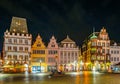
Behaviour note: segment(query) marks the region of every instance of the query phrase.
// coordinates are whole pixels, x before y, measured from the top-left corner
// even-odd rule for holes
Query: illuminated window
[[[20,55],[19,58],[21,61],[23,59],[23,55]]]
[[[104,60],[104,56],[101,56],[101,60]]]
[[[96,46],[96,42],[92,42],[92,46]]]
[[[97,59],[100,60],[100,56],[97,56]]]
[[[8,59],[12,59],[12,56],[10,55],[8,55]]]
[[[26,54],[25,56],[25,61],[29,60],[28,59],[28,56]]]
[[[8,51],[11,51],[11,46],[8,46]]]
[[[64,44],[64,47],[66,47],[66,44]]]
[[[13,55],[13,59],[16,60],[17,60],[17,55]]]

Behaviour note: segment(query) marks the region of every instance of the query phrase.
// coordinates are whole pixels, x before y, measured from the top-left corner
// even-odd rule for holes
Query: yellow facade
[[[46,58],[47,54],[46,51],[46,47],[42,41],[42,39],[38,33],[37,39],[36,37],[36,40],[32,46],[32,47],[31,51],[32,49],[31,54],[31,61],[32,71],[39,72],[47,72],[47,62]]]

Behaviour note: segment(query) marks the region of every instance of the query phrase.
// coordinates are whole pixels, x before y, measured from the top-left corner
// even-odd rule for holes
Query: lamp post
[[[57,71],[57,60],[58,56],[55,56],[56,68]]]
[[[15,59],[14,57],[13,61],[14,73],[15,71]]]
[[[40,73],[41,71],[41,62],[42,62],[40,58]]]

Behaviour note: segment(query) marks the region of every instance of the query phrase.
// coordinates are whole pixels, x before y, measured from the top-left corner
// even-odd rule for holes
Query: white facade
[[[10,28],[9,32],[7,29],[4,33],[4,37],[3,52],[3,58],[5,70],[3,70],[7,72],[11,71],[11,68],[15,73],[17,69],[19,73],[19,71],[23,71],[25,71],[20,68],[22,68],[22,64],[25,68],[26,66],[28,71],[28,67],[30,64],[30,57],[31,47],[32,35],[30,34],[28,34],[27,27],[26,19],[23,18],[13,17],[12,20],[10,27]],[[19,70],[18,69],[19,67]]]
[[[29,60],[31,49],[31,43],[32,35],[27,34],[23,34],[17,33],[18,34],[8,32],[8,29],[4,34],[4,63],[7,64],[10,62],[14,63],[13,62],[14,60],[16,64],[18,61],[21,65],[22,64],[26,62],[28,65],[29,63],[30,58]]]
[[[114,65],[120,62],[120,46],[117,45],[117,43],[114,43],[114,44],[110,46],[110,57],[111,65]]]
[[[79,48],[77,47],[75,42],[73,41],[67,36],[67,38],[62,41],[61,42],[60,46],[59,47],[59,63],[63,70],[66,71],[74,71],[72,70],[76,71],[77,69],[78,64],[77,66],[79,54]]]

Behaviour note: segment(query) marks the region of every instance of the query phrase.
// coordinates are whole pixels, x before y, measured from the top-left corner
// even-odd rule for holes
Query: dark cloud
[[[9,26],[11,19],[12,16],[17,16],[27,18],[29,32],[33,34],[33,38],[34,40],[37,35],[39,32],[43,39],[46,43],[47,43],[52,35],[54,34],[55,36],[58,40],[59,41],[63,40],[66,36],[67,35],[69,35],[72,39],[76,41],[78,45],[81,45],[83,40],[92,32],[92,28],[95,27],[96,31],[100,31],[100,30],[104,25],[106,27],[109,34],[112,39],[115,40],[119,41],[120,40],[117,34],[119,34],[120,33],[119,26],[120,22],[119,17],[120,19],[120,13],[119,9],[120,9],[118,1],[108,0],[102,0],[98,1],[94,0],[18,0],[20,1],[12,0],[0,0],[0,11],[1,9],[0,18],[1,16],[0,25],[0,33],[2,33],[1,39],[3,39],[3,32],[8,28],[9,30]],[[0,42],[1,43],[3,40],[0,41]]]

